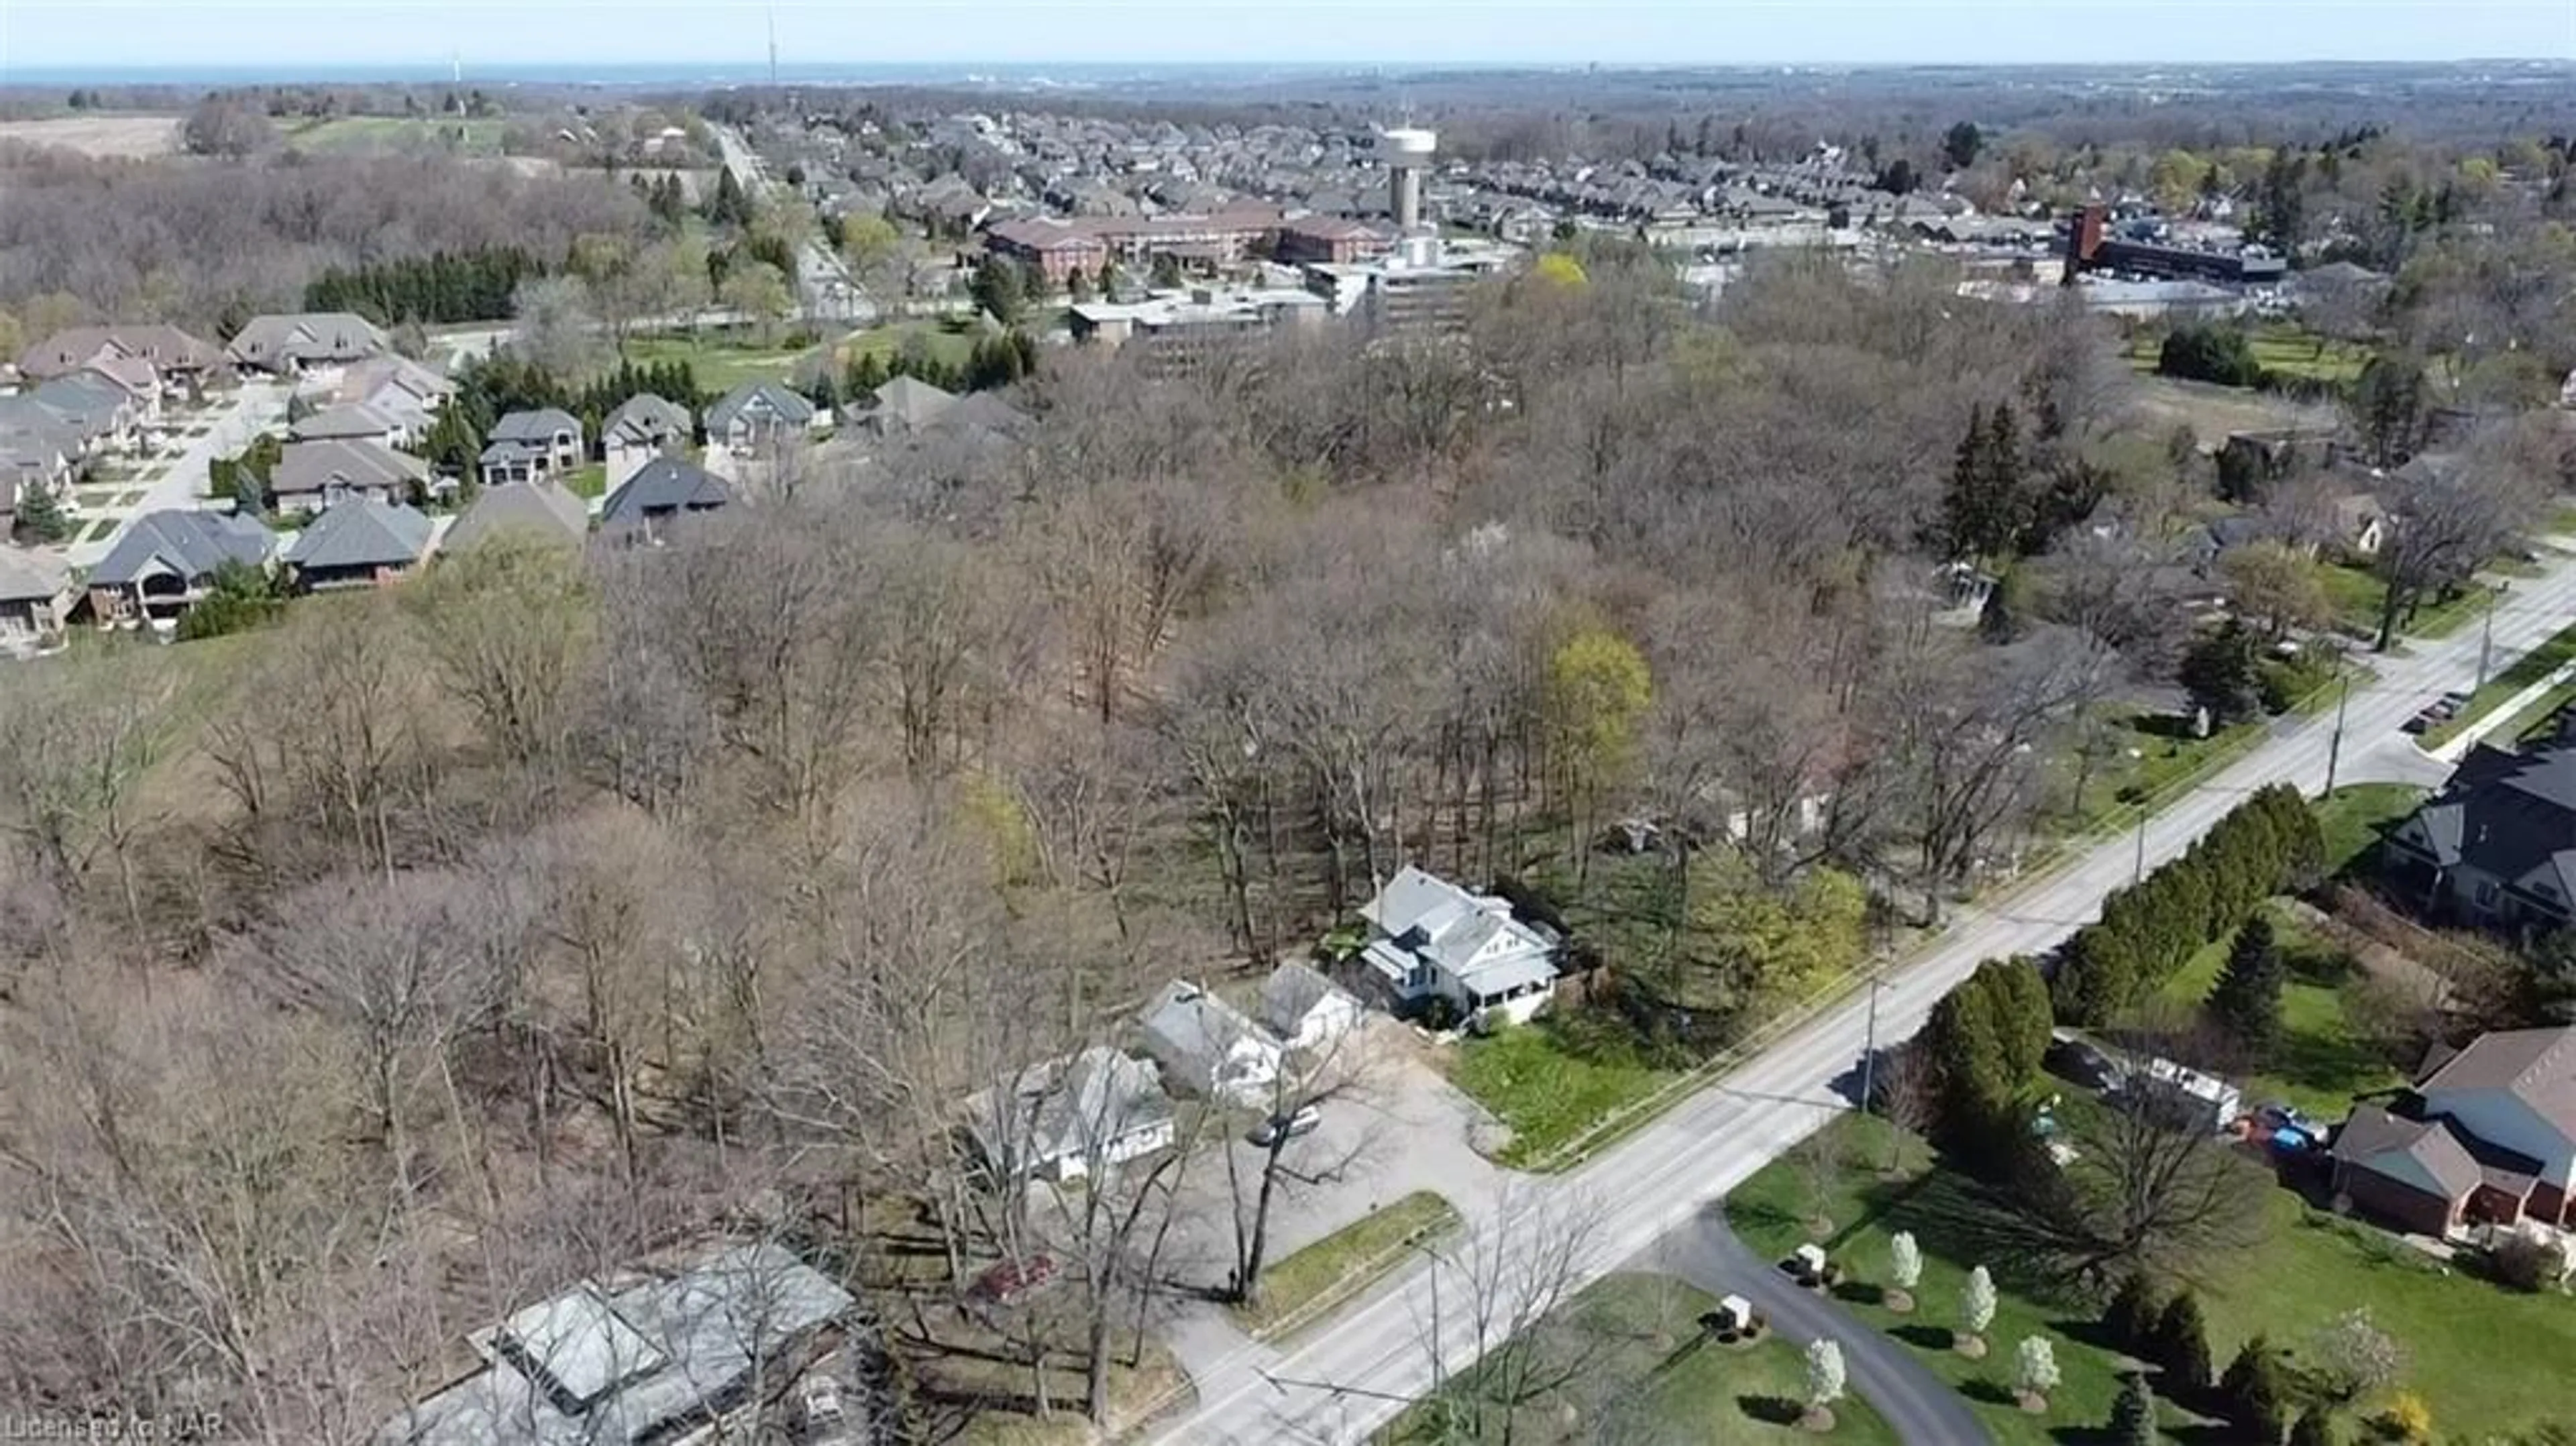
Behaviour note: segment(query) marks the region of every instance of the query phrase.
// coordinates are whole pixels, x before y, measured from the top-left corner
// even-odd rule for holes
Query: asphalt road
[[[1675,1275],[1714,1295],[1741,1294],[1787,1338],[1802,1346],[1822,1336],[1836,1340],[1844,1351],[1850,1387],[1877,1409],[1903,1442],[1975,1446],[1992,1438],[1956,1392],[1889,1335],[1854,1317],[1832,1300],[1802,1288],[1740,1240],[1727,1224],[1722,1210],[1711,1206],[1659,1244],[1652,1257],[1638,1266]]]
[[[1588,1218],[1583,1268],[1597,1277],[1644,1251],[1848,1105],[1831,1088],[1860,1058],[1867,1030],[1867,1001],[1856,999],[1820,1017],[1575,1172],[1506,1197],[1510,1203],[1468,1218],[1468,1228],[1506,1242],[1536,1219],[1573,1212]],[[1457,1371],[1485,1348],[1467,1311],[1434,1312],[1436,1301],[1474,1298],[1474,1285],[1445,1262],[1471,1257],[1463,1248],[1411,1266],[1287,1352],[1207,1370],[1197,1382],[1196,1406],[1168,1418],[1157,1439],[1192,1442],[1358,1442],[1430,1388],[1438,1370]],[[2094,916],[2104,895],[2184,850],[2251,791],[2285,780],[2312,794],[2322,788],[2336,725],[2332,710],[2322,717],[2285,719],[2256,750],[2155,817],[2140,834],[2109,840],[1991,905],[1960,909],[1936,943],[1890,971],[1877,999],[1881,1042],[1911,1035],[1943,994],[1988,957],[2044,952]],[[2475,671],[2481,637],[2475,626],[2446,641],[2412,643],[2410,654],[2375,659],[2379,681],[2353,690],[2346,725],[2343,778],[2354,779],[2366,755],[2394,745],[2403,721],[2444,689],[2463,685]],[[2576,618],[2576,559],[2560,556],[2543,576],[2518,581],[2494,623],[2497,668]]]

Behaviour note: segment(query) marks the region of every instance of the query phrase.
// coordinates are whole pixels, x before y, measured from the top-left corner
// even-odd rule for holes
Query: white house
[[[1524,1023],[1551,1000],[1558,975],[1556,960],[1560,942],[1551,930],[1519,920],[1504,899],[1476,894],[1408,865],[1360,912],[1373,933],[1361,956],[1402,1001],[1415,1002],[1434,997],[1447,999],[1463,1017],[1497,1017]]]
[[[1291,1050],[1321,1051],[1361,1024],[1365,1008],[1357,998],[1305,963],[1291,961],[1278,966],[1264,983],[1261,1000],[1262,1022]]]
[[[1073,1180],[1172,1145],[1175,1113],[1154,1064],[1097,1044],[1070,1056],[1031,1065],[1006,1082],[968,1097],[965,1123],[988,1165],[1005,1177]]]
[[[1257,1107],[1268,1103],[1281,1070],[1283,1051],[1280,1041],[1235,1007],[1194,984],[1174,980],[1141,1018],[1144,1047],[1162,1066],[1174,1087],[1206,1098]]]
[[[2487,1033],[2447,1060],[2415,1086],[2427,1117],[2447,1117],[2483,1143],[2523,1156],[2537,1166],[2525,1213],[2556,1224],[2576,1217],[2576,1025]]]

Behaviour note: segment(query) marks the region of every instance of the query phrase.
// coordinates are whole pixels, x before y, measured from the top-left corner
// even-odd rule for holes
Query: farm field
[[[321,154],[359,154],[373,152],[434,151],[473,156],[500,156],[505,122],[497,118],[351,116],[322,121],[288,131],[284,139],[292,149]]]
[[[0,122],[0,139],[63,149],[94,157],[134,159],[173,154],[180,150],[181,117],[154,115],[75,115],[44,119]]]

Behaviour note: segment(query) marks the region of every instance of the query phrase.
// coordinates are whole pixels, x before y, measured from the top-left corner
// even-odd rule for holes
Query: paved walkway
[[[1843,1349],[1850,1385],[1883,1416],[1902,1442],[1963,1446],[1992,1441],[1990,1434],[1951,1387],[1890,1336],[1854,1316],[1829,1297],[1804,1290],[1743,1243],[1725,1222],[1722,1204],[1713,1204],[1657,1243],[1630,1268],[1670,1273],[1715,1296],[1744,1295],[1784,1336],[1802,1346],[1822,1336],[1836,1340]]]

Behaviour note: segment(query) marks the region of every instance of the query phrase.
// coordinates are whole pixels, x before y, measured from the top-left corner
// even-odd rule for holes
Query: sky
[[[1262,63],[1327,62],[1662,65],[1710,64],[2103,63],[2576,58],[2576,0],[1321,0],[1196,0],[774,0],[781,60],[839,64]],[[409,65],[444,73],[453,53],[470,73],[478,63],[669,64],[699,70],[766,64],[764,0],[0,0],[0,73],[106,67],[228,68]]]

